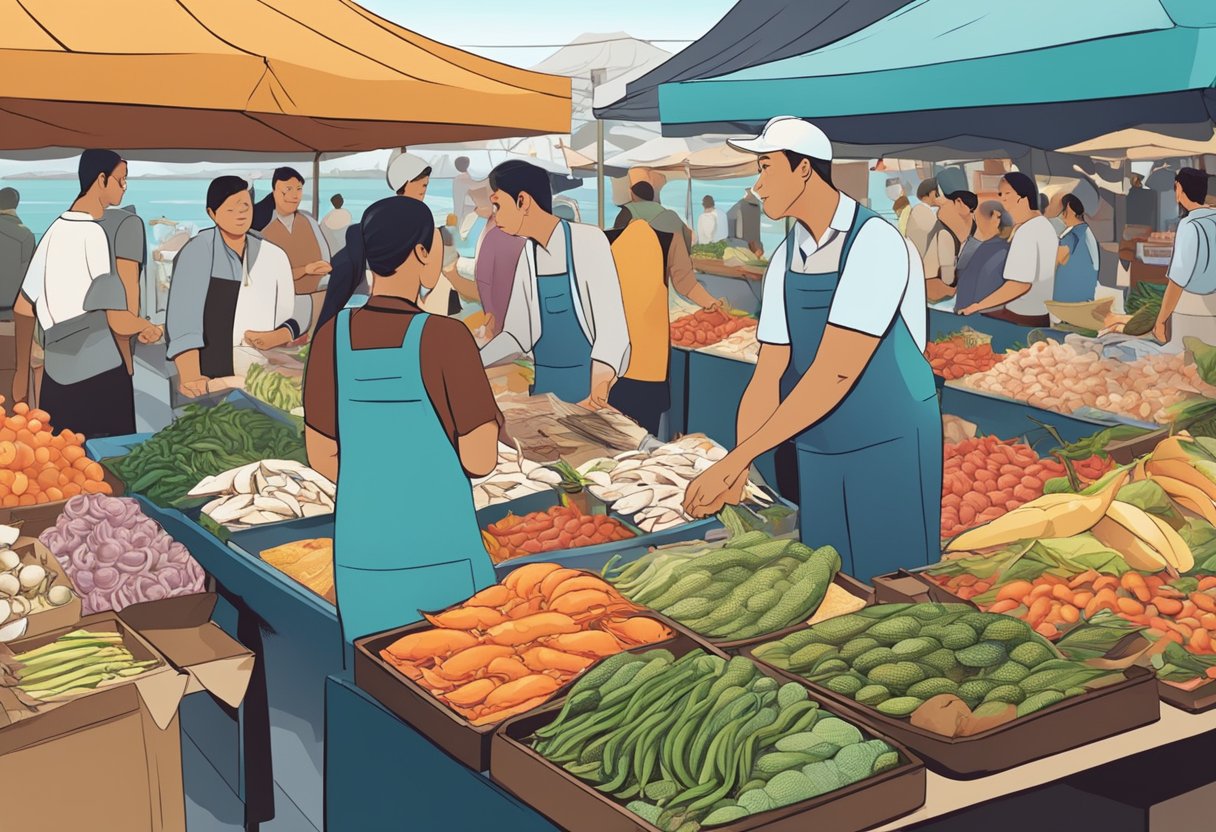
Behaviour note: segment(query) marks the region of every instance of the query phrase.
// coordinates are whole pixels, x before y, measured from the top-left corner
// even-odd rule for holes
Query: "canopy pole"
[[[597,186],[597,216],[598,224],[601,229],[605,228],[605,174],[604,170],[605,142],[604,123],[603,119],[596,119],[596,154]]]
[[[686,214],[687,222],[690,229],[693,227],[693,186],[690,161],[685,160],[685,171],[687,179]]]
[[[315,218],[319,219],[321,215],[321,210],[319,198],[320,172],[321,152],[315,152],[313,161],[312,178],[313,183],[312,194],[312,199],[313,213]]]

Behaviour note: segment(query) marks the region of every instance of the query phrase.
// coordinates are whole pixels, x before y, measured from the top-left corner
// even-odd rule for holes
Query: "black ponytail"
[[[281,181],[298,180],[302,186],[305,182],[304,176],[292,167],[280,167],[274,171],[271,182],[271,190],[265,197],[255,203],[251,230],[261,232],[273,221],[275,206],[273,189]]]
[[[1061,202],[1063,207],[1072,210],[1079,220],[1085,222],[1085,214],[1084,207],[1080,199],[1072,193],[1068,193],[1063,196]]]
[[[364,268],[370,269],[374,275],[385,276],[393,274],[411,256],[418,244],[430,251],[434,241],[435,224],[433,215],[424,203],[407,197],[393,196],[378,201],[365,210],[361,222],[353,231],[357,236],[364,257],[345,269],[336,269],[332,272],[318,321],[317,328],[336,316],[350,301],[362,277]],[[348,244],[342,252],[353,254]]]

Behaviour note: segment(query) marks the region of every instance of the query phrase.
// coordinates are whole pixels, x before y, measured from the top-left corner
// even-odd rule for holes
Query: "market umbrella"
[[[1012,142],[1035,148],[1059,148],[1119,129],[1144,125],[1211,124],[1216,107],[1216,5],[1204,0],[1125,0],[1114,15],[1107,0],[1025,0],[1019,3],[976,3],[972,0],[922,0],[894,12],[847,37],[808,53],[712,78],[665,84],[659,88],[660,112],[666,135],[688,135],[755,130],[774,115],[791,114],[815,119],[834,141],[844,144],[966,145],[968,152],[980,152]]]
[[[848,36],[905,5],[910,0],[825,0],[794,2],[787,0],[739,0],[733,8],[704,36],[652,70],[628,82],[623,96],[616,90],[618,99],[602,106],[600,95],[596,96],[596,118],[638,122],[659,121],[659,86],[664,83],[722,75],[757,64],[803,54]]]
[[[1161,159],[1198,156],[1216,153],[1216,132],[1208,127],[1206,139],[1198,140],[1175,137],[1148,130],[1134,129],[1121,130],[1061,149],[1061,152],[1090,156],[1101,159],[1137,161],[1153,161]]]
[[[194,161],[244,151],[291,153],[334,151],[349,152],[424,143],[563,132],[570,130],[570,80],[506,66],[433,41],[378,17],[348,0],[260,0],[240,3],[211,0],[131,0],[117,8],[107,3],[65,3],[60,0],[0,0],[0,149],[110,147],[121,150],[170,148],[192,151]]]

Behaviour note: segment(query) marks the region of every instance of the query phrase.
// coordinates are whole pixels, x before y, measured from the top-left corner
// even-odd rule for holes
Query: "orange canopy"
[[[0,150],[60,147],[162,148],[278,152],[349,152],[418,144],[570,131],[570,79],[510,67],[434,41],[378,17],[348,0],[125,0],[121,2],[65,2],[61,0],[0,0]]]

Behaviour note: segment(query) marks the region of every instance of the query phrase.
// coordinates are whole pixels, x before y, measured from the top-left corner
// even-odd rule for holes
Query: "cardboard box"
[[[38,647],[77,627],[118,632],[137,659],[156,658],[161,665],[137,677],[95,689],[68,701],[49,705],[32,714],[19,703],[12,690],[0,688],[0,781],[20,784],[21,801],[5,811],[4,827],[29,830],[102,828],[135,832],[186,832],[178,707],[182,697],[192,690],[209,690],[233,706],[239,705],[252,672],[252,655],[208,621],[216,597],[200,594],[128,607],[122,614],[106,613],[90,616],[59,630],[8,644],[14,653]],[[128,617],[152,637],[146,639]]]
[[[5,626],[5,632],[0,640],[9,640],[34,637],[46,633],[74,626],[81,618],[82,604],[73,584],[54,555],[34,538],[24,537],[17,540],[12,548],[20,556],[22,564],[41,564],[51,576],[50,587],[61,585],[71,588],[73,592],[71,601],[58,607],[41,607],[24,618],[24,627],[14,627],[11,634]]]

